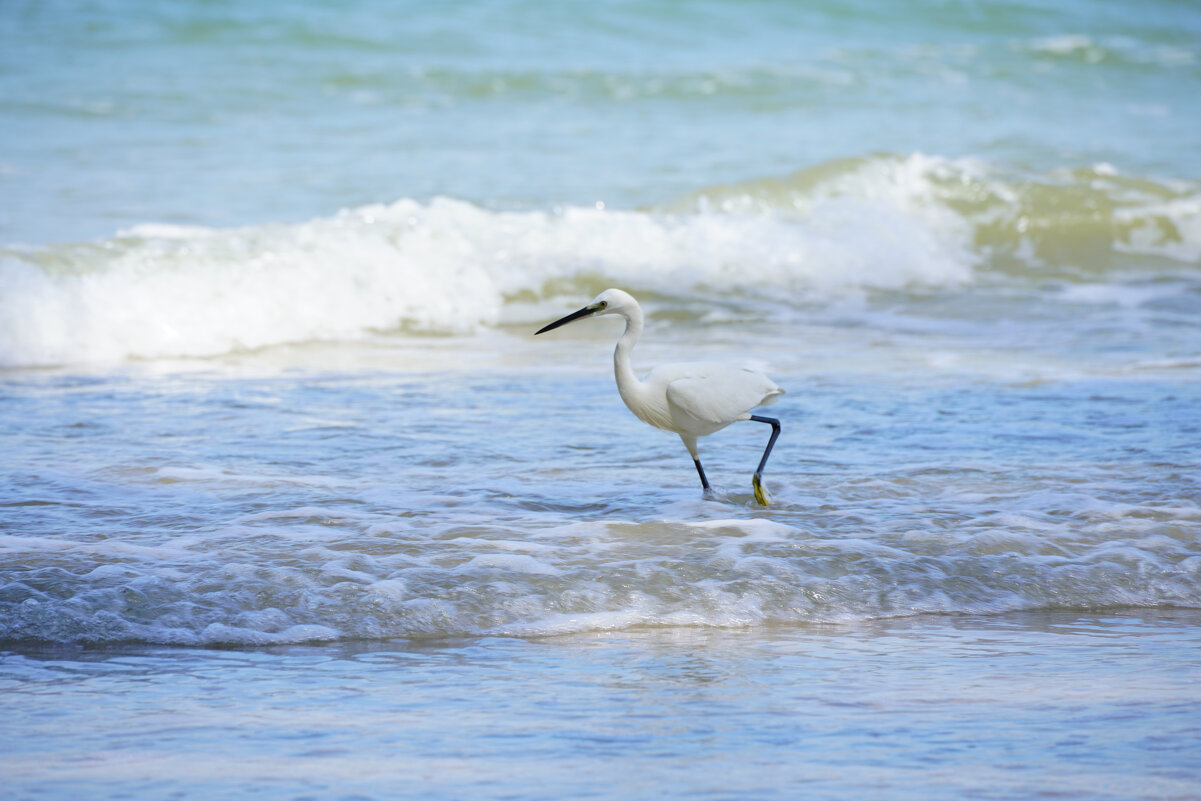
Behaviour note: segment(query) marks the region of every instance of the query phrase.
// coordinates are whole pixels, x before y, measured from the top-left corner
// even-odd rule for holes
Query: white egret
[[[576,320],[602,315],[618,315],[625,318],[626,327],[616,346],[614,360],[616,384],[622,399],[635,416],[654,427],[678,434],[692,457],[706,495],[712,492],[698,455],[697,440],[739,421],[750,420],[769,424],[772,428],[770,439],[752,479],[755,498],[761,505],[768,506],[768,497],[761,480],[763,470],[781,429],[779,420],[750,414],[751,409],[773,403],[785,392],[765,375],[749,368],[712,363],[678,363],[659,366],[640,381],[631,366],[630,354],[643,329],[643,313],[636,299],[621,289],[608,289],[583,308],[543,327],[535,334],[541,334]]]

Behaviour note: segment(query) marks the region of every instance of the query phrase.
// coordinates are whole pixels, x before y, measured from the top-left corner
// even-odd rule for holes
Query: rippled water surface
[[[1035,384],[888,381],[842,375],[778,376],[793,392],[774,408],[788,423],[766,481],[776,502],[764,510],[752,501],[748,476],[765,441],[759,426],[744,422],[707,440],[705,454],[721,500],[703,501],[686,453],[676,437],[646,428],[624,412],[608,377],[498,371],[487,373],[311,376],[34,378],[7,388],[5,515],[5,636],[38,641],[257,643],[414,635],[540,634],[654,624],[720,625],[857,620],[919,613],[1196,605],[1201,584],[1197,503],[1199,396],[1196,384],[1111,378]]]
[[[272,797],[507,798],[593,798],[880,798],[923,799],[1067,797],[1107,799],[1195,798],[1201,740],[1196,711],[1199,624],[1194,612],[1121,617],[1038,613],[985,618],[918,619],[837,627],[776,627],[731,631],[674,628],[535,639],[475,639],[425,643],[347,643],[336,647],[214,652],[129,648],[88,653],[51,649],[0,660],[0,728],[9,744],[1,758],[9,790],[21,798],[134,797],[227,798],[253,794]]]
[[[1201,24],[1190,3],[1024,3],[548,2],[273,4],[53,0],[0,6],[0,694],[0,774],[15,797],[678,798],[1196,798],[1201,779],[1198,624],[1201,595]],[[705,500],[682,442],[631,417],[614,389],[610,353],[622,326],[610,318],[532,334],[613,285],[636,295],[647,316],[634,367],[698,360],[751,363],[788,391],[770,411],[784,427],[764,477],[773,504],[756,505],[749,482],[769,429],[742,422],[701,441],[715,497]]]

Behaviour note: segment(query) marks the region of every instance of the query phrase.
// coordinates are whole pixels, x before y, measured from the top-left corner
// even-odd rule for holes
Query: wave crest
[[[866,289],[958,286],[988,271],[1064,277],[1126,267],[1141,260],[1192,266],[1201,254],[1201,190],[1190,184],[1171,185],[1122,176],[1105,165],[1024,180],[1007,179],[977,162],[914,155],[869,157],[829,163],[786,177],[711,188],[662,208],[635,211],[573,206],[552,211],[492,211],[450,198],[366,206],[311,221],[223,230],[165,225],[141,225],[99,242],[0,252],[0,365],[30,366],[215,355],[288,343],[363,339],[383,330],[423,334],[459,333],[498,323],[508,301],[591,292],[610,283],[671,296],[704,293],[800,297]]]

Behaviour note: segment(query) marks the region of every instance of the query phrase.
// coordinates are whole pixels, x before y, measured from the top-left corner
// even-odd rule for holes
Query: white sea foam
[[[952,288],[973,282],[981,272],[1018,261],[1037,274],[1066,257],[1067,275],[1095,269],[1097,247],[1132,258],[1155,257],[1192,265],[1201,255],[1201,222],[1195,186],[1164,186],[1120,175],[1109,165],[1054,174],[1044,181],[1005,179],[978,162],[918,155],[853,159],[816,167],[788,178],[707,189],[689,202],[658,210],[630,211],[588,206],[545,211],[492,211],[449,198],[368,206],[297,224],[257,226],[224,230],[157,224],[138,225],[105,242],[0,253],[0,366],[116,363],[124,360],[214,356],[282,344],[369,340],[383,333],[459,334],[546,317],[545,301],[561,294],[584,295],[610,284],[682,298],[695,293],[785,299],[843,296],[863,289]],[[1108,217],[1092,221],[1097,207],[1113,207]],[[1072,262],[1071,249],[1080,248],[1081,264]]]
[[[993,613],[1020,610],[1201,604],[1201,561],[1195,557],[1197,506],[1187,502],[1141,505],[1083,498],[1071,523],[1049,524],[1045,517],[1016,510],[984,515],[950,528],[876,528],[869,537],[828,532],[768,519],[598,521],[531,532],[539,540],[532,549],[506,538],[429,536],[418,529],[370,534],[365,521],[343,520],[337,528],[297,525],[289,542],[253,535],[272,521],[233,528],[234,538],[206,537],[178,547],[123,547],[120,541],[85,543],[26,537],[0,537],[0,550],[22,552],[0,589],[0,639],[107,642],[125,640],[201,645],[232,644],[256,645],[395,636],[545,635],[646,626],[736,627],[778,623],[853,621],[931,613]],[[1023,501],[1043,509],[1073,501],[1061,495]]]
[[[158,224],[135,227],[96,245],[7,254],[0,265],[0,365],[41,365],[214,355],[284,343],[363,339],[381,331],[461,333],[499,322],[507,299],[523,294],[546,295],[549,281],[605,281],[659,291],[840,291],[848,288],[954,284],[970,280],[976,259],[970,248],[970,227],[954,212],[928,200],[928,173],[941,162],[922,157],[882,164],[871,162],[811,199],[803,215],[754,212],[660,213],[573,207],[552,212],[495,212],[444,197],[425,204],[407,200],[356,209],[303,223],[218,230]]]
[[[1081,34],[1064,34],[1055,36],[1046,37],[1034,40],[1029,46],[1032,51],[1057,55],[1066,55],[1094,49],[1098,46],[1089,36]]]
[[[1130,228],[1129,238],[1115,243],[1115,248],[1122,252],[1137,254],[1156,254],[1185,264],[1196,265],[1201,259],[1201,193],[1117,210],[1114,219]]]

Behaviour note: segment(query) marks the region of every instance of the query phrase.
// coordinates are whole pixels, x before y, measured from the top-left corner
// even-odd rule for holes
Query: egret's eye
[[[607,306],[607,301],[601,300],[597,305],[597,309],[599,310],[603,310],[608,307]]]

